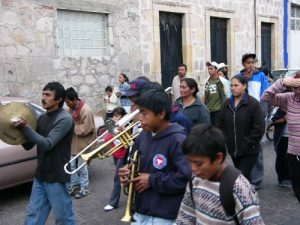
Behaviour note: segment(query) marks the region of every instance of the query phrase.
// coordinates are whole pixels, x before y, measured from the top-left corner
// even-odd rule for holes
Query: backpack
[[[220,194],[220,200],[223,207],[225,211],[228,216],[233,216],[236,224],[238,225],[240,224],[238,220],[237,215],[235,212],[235,204],[233,194],[233,187],[235,182],[237,178],[241,173],[241,171],[230,165],[228,165],[223,172],[221,176],[220,182],[220,186],[219,190]],[[192,191],[193,186],[192,181],[190,178],[189,183],[191,198],[191,199],[194,205],[194,201]]]

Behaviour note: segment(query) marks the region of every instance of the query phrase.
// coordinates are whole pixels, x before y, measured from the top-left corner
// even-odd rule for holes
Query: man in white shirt
[[[188,77],[186,73],[187,73],[187,66],[184,64],[180,64],[178,67],[178,75],[175,76],[172,82],[172,87],[171,92],[173,100],[175,100],[179,98],[180,96],[180,83],[181,79]]]

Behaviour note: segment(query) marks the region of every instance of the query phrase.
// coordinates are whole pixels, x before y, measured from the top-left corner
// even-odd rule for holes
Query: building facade
[[[256,52],[258,57],[258,66],[263,65],[271,69],[284,67],[283,54],[283,30],[284,6],[282,0],[127,0],[17,0],[1,0],[0,17],[0,31],[2,35],[0,42],[0,94],[8,92],[12,95],[27,97],[39,103],[41,90],[46,83],[55,80],[63,83],[65,87],[75,87],[83,98],[97,111],[101,110],[104,90],[107,85],[118,86],[118,73],[123,72],[133,79],[139,76],[148,76],[151,80],[161,82],[165,87],[169,86],[172,79],[176,72],[178,64],[183,63],[187,64],[189,74],[200,83],[207,77],[205,62],[211,60],[228,63],[230,75],[235,75],[241,68],[241,56],[247,52]]]
[[[299,46],[300,40],[300,0],[291,0],[290,5],[290,9],[288,18],[290,22],[288,23],[289,25],[289,36],[288,40],[289,42],[288,63],[288,67],[291,68],[300,68],[300,44]]]

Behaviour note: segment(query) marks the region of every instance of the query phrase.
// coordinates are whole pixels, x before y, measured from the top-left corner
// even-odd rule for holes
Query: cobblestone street
[[[120,208],[106,213],[103,208],[107,203],[112,189],[114,168],[112,159],[107,159],[103,160],[93,160],[90,167],[90,186],[91,194],[85,198],[78,200],[74,198],[74,210],[77,217],[77,221],[79,225],[103,225],[107,224],[114,225],[123,224],[120,220],[124,211],[126,198],[122,195],[120,203]],[[265,175],[265,179],[263,183],[262,188],[258,191],[259,195],[262,214],[266,224],[271,225],[298,225],[300,218],[300,208],[290,189],[278,187],[274,167],[274,163],[275,153],[272,148],[272,143],[268,143],[264,145]],[[19,225],[23,224],[24,217],[30,194],[30,190],[31,184],[26,184],[21,186],[0,192],[0,225]],[[55,223],[51,214],[47,224],[51,225]]]

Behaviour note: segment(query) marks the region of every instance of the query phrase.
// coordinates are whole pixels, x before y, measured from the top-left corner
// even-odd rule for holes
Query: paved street
[[[114,168],[111,157],[110,159],[92,161],[90,168],[90,188],[91,194],[85,198],[78,200],[74,199],[74,209],[77,219],[79,225],[100,225],[104,224],[111,225],[124,224],[119,221],[123,213],[126,199],[124,196],[121,197],[120,208],[106,213],[103,208],[107,203],[112,189]],[[264,145],[265,166],[265,179],[262,188],[258,191],[260,200],[262,214],[266,224],[271,225],[298,225],[300,220],[300,208],[290,189],[280,188],[277,185],[276,175],[274,169],[274,153],[271,142]],[[23,224],[24,217],[30,194],[30,184],[26,184],[9,190],[0,191],[0,225],[19,225]],[[47,224],[52,225],[55,223],[51,214]]]

